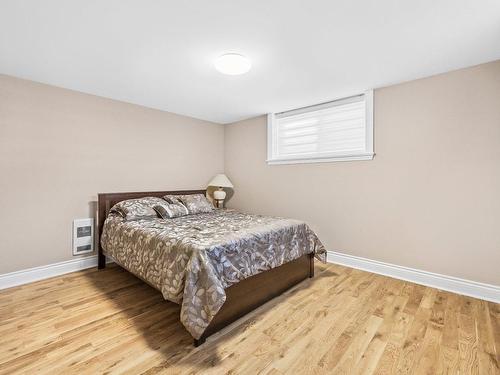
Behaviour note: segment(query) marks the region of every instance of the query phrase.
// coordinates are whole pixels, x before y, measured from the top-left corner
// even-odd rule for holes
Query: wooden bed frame
[[[198,346],[204,343],[207,337],[223,328],[273,298],[306,279],[314,277],[314,254],[308,254],[280,266],[247,278],[226,289],[226,301],[199,339],[194,339],[194,345]],[[186,190],[180,191],[133,192],[119,193],[104,193],[98,194],[98,269],[105,269],[106,259],[101,244],[101,239],[104,222],[112,206],[123,200],[146,197],[162,197],[166,195],[206,194],[206,190]]]

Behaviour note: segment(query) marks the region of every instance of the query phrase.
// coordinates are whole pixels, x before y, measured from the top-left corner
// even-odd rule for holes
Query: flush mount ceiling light
[[[242,55],[234,53],[228,53],[220,56],[214,61],[214,65],[216,69],[220,72],[224,74],[231,75],[240,75],[245,73],[249,71],[251,67],[251,63],[249,59]]]

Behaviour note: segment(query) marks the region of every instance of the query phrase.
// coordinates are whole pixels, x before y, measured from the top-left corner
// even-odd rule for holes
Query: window
[[[322,162],[344,160],[371,160],[373,156],[373,93],[370,91],[364,94],[304,108],[268,115],[268,164],[286,164]]]

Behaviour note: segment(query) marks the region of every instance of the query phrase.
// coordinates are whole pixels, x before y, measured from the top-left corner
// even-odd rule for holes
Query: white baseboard
[[[332,251],[328,251],[327,260],[328,262],[346,266],[411,282],[452,292],[493,302],[500,303],[500,286],[491,285],[439,274],[382,262]]]
[[[419,284],[452,292],[498,303],[500,303],[500,286],[491,285],[439,274],[382,262],[332,251],[328,251],[327,258],[328,262],[342,265],[412,282]],[[0,290],[73,272],[98,266],[97,265],[97,255],[86,257],[4,274],[0,276]],[[112,262],[112,259],[108,259],[107,263]]]
[[[97,267],[97,255],[87,257],[79,258],[38,267],[22,270],[0,275],[0,290],[28,283],[45,279],[52,277],[93,267]]]

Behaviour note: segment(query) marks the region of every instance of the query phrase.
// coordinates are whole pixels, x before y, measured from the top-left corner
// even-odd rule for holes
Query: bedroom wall
[[[266,162],[266,118],[263,116],[225,126],[225,171],[235,186],[235,192],[228,206],[259,213],[299,218],[308,222],[329,250],[500,286],[500,60],[491,63],[375,90],[375,158],[371,161],[364,161],[268,166]]]
[[[94,217],[98,192],[137,191],[204,188],[212,176],[223,171],[223,155],[224,133],[223,126],[195,119],[11,77],[0,74],[0,274],[72,259],[72,221],[76,218]]]

